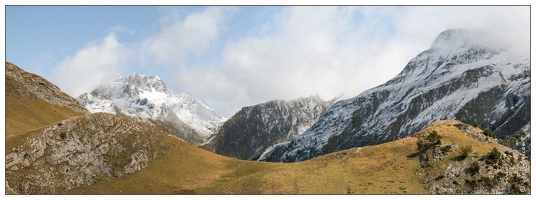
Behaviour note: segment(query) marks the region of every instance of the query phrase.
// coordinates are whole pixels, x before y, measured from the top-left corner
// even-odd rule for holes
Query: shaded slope
[[[317,96],[312,96],[305,98],[301,98],[289,101],[276,100],[243,108],[223,124],[216,133],[211,136],[202,146],[203,147],[218,154],[241,159],[255,160],[259,158],[264,151],[269,147],[276,144],[287,141],[302,133],[311,127],[329,108],[334,103],[335,99],[331,101],[324,101]]]

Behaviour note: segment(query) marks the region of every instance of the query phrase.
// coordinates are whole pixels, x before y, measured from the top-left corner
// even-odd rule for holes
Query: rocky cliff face
[[[431,48],[419,54],[408,63],[402,72],[384,84],[366,91],[355,97],[338,102],[306,132],[290,141],[270,148],[260,159],[265,161],[292,162],[310,159],[324,154],[354,147],[378,144],[402,138],[424,127],[434,121],[445,119],[456,119],[473,124],[478,123],[481,127],[493,129],[498,138],[502,139],[520,129],[530,122],[530,61],[528,53],[518,57],[508,49],[496,47],[480,33],[467,30],[447,30],[439,35]]]
[[[6,88],[6,96],[9,92],[9,96],[17,98],[23,98],[31,100],[37,98],[43,99],[52,104],[60,106],[67,107],[77,112],[82,113],[87,113],[88,111],[75,99],[66,94],[62,91],[55,85],[43,78],[39,76],[25,71],[21,69],[15,65],[9,62],[5,62],[6,83],[8,81],[11,83],[9,88]]]
[[[160,143],[163,137],[170,137],[152,125],[133,119],[105,113],[95,113],[78,117],[74,117],[32,132],[30,137],[21,144],[11,149],[6,149],[6,187],[22,194],[52,194],[74,188],[92,184],[104,176],[111,176],[120,177],[125,174],[129,174],[142,169],[147,166],[148,162],[162,154],[171,147]]]
[[[218,132],[210,137],[202,146],[209,150],[222,155],[243,159],[256,159],[269,147],[276,144],[287,141],[304,132],[326,112],[335,100],[329,101],[323,101],[317,96],[313,96],[289,101],[277,100],[248,107],[245,107],[235,114],[221,126]]]
[[[111,83],[101,85],[89,93],[84,93],[77,98],[90,112],[103,112],[128,116],[147,121],[155,124],[162,128],[167,130],[193,144],[200,144],[214,132],[225,119],[214,111],[203,101],[187,93],[174,94],[158,76],[146,76],[135,73],[134,75],[124,78],[119,79]]]

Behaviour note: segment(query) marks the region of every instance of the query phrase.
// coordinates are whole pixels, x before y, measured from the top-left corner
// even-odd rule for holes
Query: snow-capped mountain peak
[[[136,72],[131,76],[118,79],[113,82],[99,86],[90,93],[83,94],[77,98],[90,112],[104,112],[116,114],[121,114],[145,120],[159,120],[177,124],[185,124],[194,130],[195,134],[199,134],[198,140],[189,142],[198,144],[208,137],[225,119],[218,114],[213,110],[203,101],[187,93],[174,94],[158,76],[151,76],[141,75]]]
[[[324,154],[344,149],[382,143],[406,137],[434,121],[446,119],[461,120],[472,124],[477,123],[484,127],[493,129],[498,138],[502,138],[520,129],[530,121],[530,58],[528,53],[518,54],[523,57],[512,57],[508,49],[502,49],[480,31],[455,29],[442,32],[431,47],[410,60],[402,72],[382,85],[368,90],[355,97],[337,102],[308,130],[289,142],[276,145],[265,151],[259,160],[291,162],[309,159]]]

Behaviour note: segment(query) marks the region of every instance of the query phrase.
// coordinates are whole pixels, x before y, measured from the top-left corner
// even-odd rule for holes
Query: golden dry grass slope
[[[74,188],[92,184],[97,181],[100,177],[107,176],[119,177],[145,168],[148,162],[174,148],[174,143],[165,142],[168,135],[153,125],[132,118],[104,113],[91,113],[82,116],[70,118],[34,131],[30,132],[24,142],[6,150],[6,183],[8,187],[21,194],[53,194]]]
[[[11,63],[6,62],[6,75],[5,79],[6,83],[6,109],[5,113],[6,119],[6,136],[8,141],[18,133],[22,133],[75,116],[78,116],[88,112],[75,99],[64,93],[56,86],[39,76],[25,71]]]
[[[120,178],[107,177],[100,180],[96,184],[71,190],[65,192],[71,194],[349,194],[424,194],[433,193],[439,186],[447,188],[445,193],[494,193],[493,188],[487,191],[485,183],[478,182],[478,186],[471,185],[471,180],[477,180],[488,175],[472,175],[467,172],[468,165],[497,147],[507,159],[506,151],[521,156],[517,164],[503,164],[519,171],[504,176],[507,181],[514,176],[530,176],[530,168],[519,168],[526,161],[523,156],[483,135],[481,130],[456,121],[439,121],[410,137],[380,145],[344,150],[299,163],[273,163],[239,160],[221,156],[170,137],[168,141],[176,143],[179,147],[150,162],[145,169]],[[442,144],[420,151],[417,143],[425,140],[434,130],[441,138]],[[423,157],[431,149],[447,146],[451,146],[448,152],[432,156],[432,160],[424,161]],[[461,153],[464,146],[471,146],[474,151],[470,157],[460,161],[456,160]],[[448,189],[454,180],[458,182],[453,191]],[[439,175],[447,173],[449,177],[437,179]],[[526,184],[525,178],[515,184]],[[481,174],[492,173],[482,168]],[[451,172],[447,169],[460,168],[455,172]],[[515,190],[506,191],[502,193],[515,193]],[[464,183],[465,179],[470,179],[468,184]],[[426,163],[431,165],[427,167],[422,166]],[[507,182],[508,187],[513,184]],[[531,193],[525,189],[524,193]]]

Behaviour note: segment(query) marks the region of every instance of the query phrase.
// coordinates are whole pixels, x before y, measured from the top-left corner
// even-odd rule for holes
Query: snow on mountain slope
[[[117,114],[121,114],[132,117],[150,121],[159,120],[175,126],[181,126],[180,128],[176,127],[174,129],[184,130],[186,125],[194,131],[192,133],[198,135],[195,140],[184,138],[185,140],[198,145],[213,133],[225,119],[214,111],[203,101],[187,93],[174,94],[158,76],[148,76],[136,74],[125,78],[121,78],[113,82],[99,86],[90,93],[85,93],[76,98],[91,112],[103,112]]]
[[[500,48],[493,45],[479,32],[456,29],[442,32],[436,39],[430,49],[419,54],[409,62],[402,72],[384,84],[366,91],[353,98],[338,102],[306,132],[290,141],[271,147],[261,156],[260,161],[291,162],[305,160],[328,153],[345,149],[382,143],[406,137],[434,121],[445,119],[456,119],[473,124],[478,123],[484,128],[490,127],[500,139],[520,129],[530,122],[530,61],[528,53],[521,57],[513,53],[511,49]]]
[[[276,100],[243,108],[235,114],[221,126],[217,133],[211,136],[205,143],[201,145],[204,148],[219,154],[240,159],[257,159],[261,154],[267,148],[275,144],[287,141],[304,132],[312,126],[329,108],[334,103],[335,99],[331,101],[324,101],[317,96],[311,96],[306,98],[300,98],[290,101]]]

